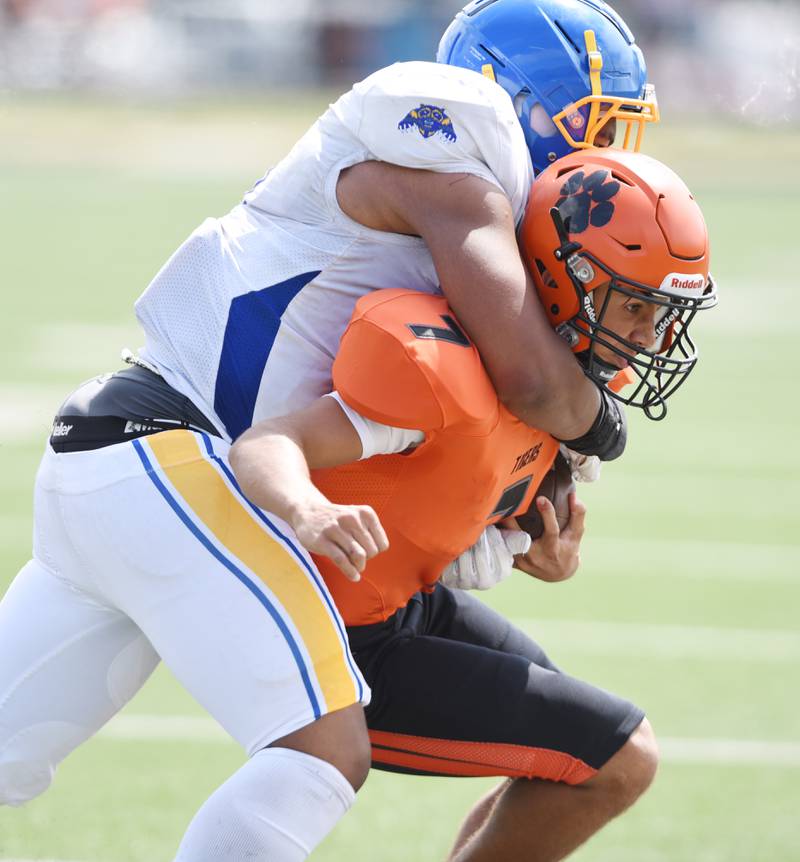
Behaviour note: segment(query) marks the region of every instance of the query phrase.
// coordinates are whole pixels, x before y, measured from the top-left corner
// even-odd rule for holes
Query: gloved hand
[[[439,583],[451,588],[484,590],[493,587],[511,574],[515,555],[528,553],[532,540],[528,534],[520,530],[498,528],[491,524],[484,531],[476,543],[464,552],[443,571]]]
[[[578,482],[592,482],[597,480],[600,476],[602,461],[595,455],[587,455],[576,452],[572,450],[562,443],[560,447],[560,452],[569,464],[573,481]]]

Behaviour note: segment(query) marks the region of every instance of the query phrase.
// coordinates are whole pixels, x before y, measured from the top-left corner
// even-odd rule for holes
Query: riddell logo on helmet
[[[597,323],[597,319],[596,316],[593,302],[591,298],[588,294],[584,294],[583,301],[584,310],[587,316],[592,323]]]
[[[688,275],[677,273],[670,273],[662,280],[661,289],[672,292],[677,291],[683,291],[702,292],[705,285],[705,278],[702,274]]]
[[[680,316],[680,309],[673,309],[670,313],[659,322],[655,329],[655,333],[656,337],[660,337]]]
[[[692,289],[698,286],[698,281],[695,279],[681,279],[673,277],[669,285],[674,288]]]

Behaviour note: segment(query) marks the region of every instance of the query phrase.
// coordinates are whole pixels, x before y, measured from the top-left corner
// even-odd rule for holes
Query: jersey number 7
[[[471,343],[454,318],[449,315],[441,315],[441,320],[445,323],[445,327],[436,326],[424,324],[407,324],[408,327],[417,338],[441,340],[465,347],[470,347]]]

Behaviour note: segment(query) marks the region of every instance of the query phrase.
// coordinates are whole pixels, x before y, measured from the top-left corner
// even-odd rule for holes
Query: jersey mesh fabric
[[[581,784],[598,771],[580,760],[566,753],[547,749],[507,743],[448,740],[370,730],[370,740],[376,751],[375,756],[381,763],[429,773],[470,776],[491,776],[501,774],[513,777],[536,778],[562,782],[570,785]]]
[[[369,459],[369,470],[357,465],[345,465],[336,469],[336,481],[325,487],[329,497],[334,502],[345,504],[355,501],[361,502],[368,500],[380,519],[384,509],[390,501],[403,470],[403,463],[400,458],[387,455],[379,455]]]

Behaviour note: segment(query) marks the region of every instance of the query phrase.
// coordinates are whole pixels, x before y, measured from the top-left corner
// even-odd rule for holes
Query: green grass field
[[[651,130],[647,150],[676,166],[700,200],[710,226],[722,304],[695,326],[704,356],[699,369],[674,400],[666,423],[634,419],[627,456],[605,469],[601,483],[584,491],[590,515],[582,571],[569,583],[547,586],[519,574],[485,598],[535,633],[563,668],[629,697],[645,707],[663,743],[663,764],[655,786],[639,805],[576,854],[578,862],[787,862],[800,859],[800,715],[797,678],[800,671],[800,469],[794,449],[800,415],[797,396],[794,261],[800,190],[800,131],[691,126],[684,123]],[[0,101],[0,231],[2,235],[0,342],[0,593],[29,556],[32,481],[50,419],[61,398],[84,377],[118,367],[119,349],[141,343],[130,306],[166,257],[206,215],[223,213],[291,143],[325,104],[322,96],[292,100],[152,107],[44,100]],[[49,793],[20,810],[0,810],[0,860],[37,859],[106,862],[169,860],[194,809],[243,759],[237,747],[220,736],[165,671],[159,670],[115,725],[65,761]],[[432,862],[442,859],[463,812],[492,782],[401,777],[374,773],[351,813],[314,857],[322,862]]]

